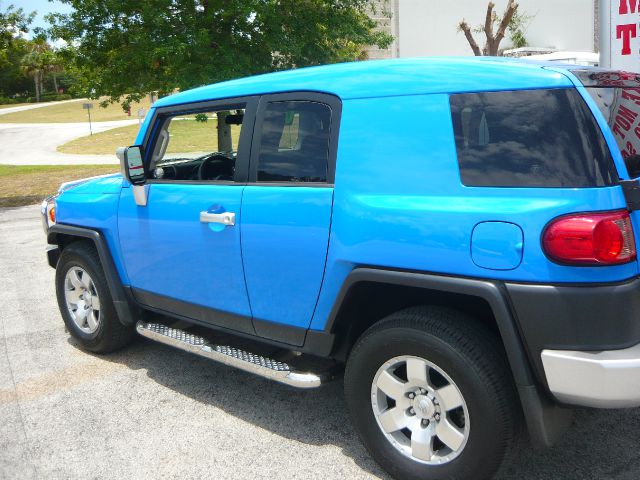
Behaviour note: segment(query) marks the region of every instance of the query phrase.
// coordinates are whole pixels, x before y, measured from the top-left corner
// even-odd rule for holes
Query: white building
[[[456,29],[463,18],[473,28],[484,23],[488,0],[380,0],[377,17],[381,27],[395,37],[394,42],[388,50],[370,49],[369,54],[370,58],[380,58],[453,55],[473,55],[465,36]],[[597,0],[518,0],[520,12],[531,17],[525,35],[529,45],[554,51],[593,52],[598,50],[597,41]],[[493,0],[499,15],[503,13],[508,0]],[[484,44],[484,35],[480,33],[474,35],[481,48]],[[509,48],[511,44],[507,34],[500,48]],[[381,13],[385,10],[390,14],[391,18],[386,17]]]

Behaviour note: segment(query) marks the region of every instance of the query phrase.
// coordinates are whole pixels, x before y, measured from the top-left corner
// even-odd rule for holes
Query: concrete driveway
[[[9,107],[0,109],[0,116],[12,113],[29,110],[46,107],[53,105],[58,105],[66,103],[78,102],[83,101],[87,101],[84,99],[72,99],[68,100],[53,102],[37,103],[28,105],[24,105],[13,107]]]
[[[0,164],[27,165],[54,164],[60,165],[87,164],[118,164],[115,152],[111,155],[85,155],[65,154],[55,151],[58,146],[78,137],[90,135],[88,123],[53,123],[31,124],[16,124],[0,123]],[[127,125],[137,124],[139,120],[124,120],[120,121],[93,122],[93,133],[97,133],[114,128]]]
[[[108,478],[318,479],[325,480],[387,478],[366,453],[353,432],[347,416],[339,380],[315,391],[298,391],[207,360],[140,339],[123,351],[106,356],[90,355],[79,350],[66,334],[56,305],[53,282],[54,272],[45,264],[44,238],[36,206],[0,210],[0,469],[0,479],[29,478],[66,479]],[[640,410],[618,411],[579,410],[573,428],[555,448],[541,452],[519,449],[513,465],[502,473],[500,479],[633,480],[640,478]]]

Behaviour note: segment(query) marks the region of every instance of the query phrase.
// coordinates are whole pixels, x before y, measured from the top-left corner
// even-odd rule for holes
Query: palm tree
[[[34,78],[36,101],[39,102],[44,90],[43,80],[45,72],[50,69],[52,61],[52,54],[51,49],[45,39],[41,38],[37,38],[31,42],[32,46],[30,52],[24,56],[21,63],[23,72],[28,76]]]

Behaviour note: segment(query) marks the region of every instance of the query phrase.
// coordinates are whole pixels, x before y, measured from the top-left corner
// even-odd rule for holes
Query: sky
[[[9,5],[13,4],[17,8],[22,8],[27,14],[33,11],[37,11],[37,15],[32,24],[31,23],[31,28],[38,27],[46,27],[49,25],[44,21],[44,16],[49,13],[67,13],[72,11],[72,7],[66,4],[63,4],[58,1],[38,0],[0,0],[0,9],[5,10]]]

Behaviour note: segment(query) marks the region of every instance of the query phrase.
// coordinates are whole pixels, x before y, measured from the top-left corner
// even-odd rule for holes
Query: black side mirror
[[[133,185],[145,185],[147,177],[143,161],[143,154],[141,146],[130,146],[124,150],[122,158],[122,172]]]

